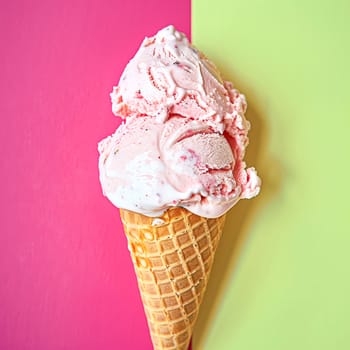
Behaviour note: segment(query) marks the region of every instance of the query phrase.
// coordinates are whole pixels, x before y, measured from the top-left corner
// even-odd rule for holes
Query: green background
[[[251,121],[250,144],[247,155],[247,163],[256,167],[263,181],[262,193],[255,200],[242,201],[231,210],[217,255],[209,286],[194,335],[194,348],[210,350],[283,349],[350,349],[350,227],[349,192],[350,110],[349,106],[350,84],[350,1],[331,1],[264,1],[194,0],[192,11],[192,42],[217,64],[225,79],[233,81],[236,87],[247,96],[248,104],[247,118]]]

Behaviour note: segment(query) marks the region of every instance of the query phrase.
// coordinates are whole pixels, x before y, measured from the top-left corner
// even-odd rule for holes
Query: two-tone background
[[[26,1],[14,0],[0,3],[0,118],[0,174],[1,178],[0,243],[0,350],[148,350],[152,348],[131,262],[117,211],[101,194],[97,166],[97,142],[114,131],[119,121],[112,115],[109,93],[118,80],[125,65],[134,54],[143,38],[170,24],[189,35],[193,41],[246,96],[248,101],[247,117],[252,123],[247,162],[256,166],[263,180],[262,192],[256,199],[240,203],[230,212],[194,337],[193,350],[277,350],[350,349],[350,220],[349,189],[350,47],[349,2],[344,0],[322,1],[235,0],[115,1],[80,0],[74,1]]]

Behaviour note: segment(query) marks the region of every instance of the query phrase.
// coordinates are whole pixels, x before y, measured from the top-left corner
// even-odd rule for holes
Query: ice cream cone
[[[155,350],[187,350],[189,345],[195,323],[207,284],[217,246],[223,230],[225,215],[214,219],[209,219],[196,215],[181,207],[169,208],[161,217],[154,218],[126,210],[121,208],[120,212],[133,262],[153,344]]]

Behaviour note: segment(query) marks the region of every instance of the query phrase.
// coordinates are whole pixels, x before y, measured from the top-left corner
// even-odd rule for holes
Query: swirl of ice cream
[[[232,87],[231,83],[223,81],[215,66],[201,53],[191,45],[185,36],[170,26],[158,32],[154,37],[145,39],[135,57],[130,61],[121,77],[119,84],[111,94],[113,113],[123,118],[123,122],[114,134],[99,143],[100,157],[99,161],[100,179],[104,193],[117,207],[156,217],[172,206],[182,206],[199,215],[210,218],[217,217],[225,213],[241,198],[250,198],[258,194],[261,182],[253,168],[246,169],[243,159],[248,140],[247,135],[250,126],[244,116],[246,105],[245,97]]]

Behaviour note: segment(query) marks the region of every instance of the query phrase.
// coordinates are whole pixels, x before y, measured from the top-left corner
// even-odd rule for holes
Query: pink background
[[[0,231],[0,346],[1,350],[102,349],[125,349],[146,350],[152,348],[131,262],[117,211],[102,195],[98,178],[97,161],[97,142],[115,130],[119,121],[112,115],[109,93],[118,80],[124,66],[133,55],[144,36],[153,34],[162,27],[171,23],[189,35],[190,30],[190,0],[165,1],[159,0],[63,1],[7,1],[0,4],[1,90],[1,180],[2,188]]]

